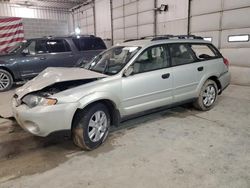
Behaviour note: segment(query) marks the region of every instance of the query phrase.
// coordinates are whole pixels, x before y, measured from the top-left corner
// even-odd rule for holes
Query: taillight
[[[229,66],[229,62],[228,59],[224,58],[223,57],[224,64],[228,67]]]

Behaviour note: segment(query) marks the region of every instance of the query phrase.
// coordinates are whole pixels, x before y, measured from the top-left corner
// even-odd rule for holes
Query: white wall
[[[154,1],[152,0],[112,0],[113,25],[113,29],[114,43],[117,43],[127,39],[134,39],[146,36],[154,35]]]
[[[95,34],[94,16],[94,8],[93,4],[88,4],[90,5],[83,6],[79,9],[75,10],[73,14],[74,23],[73,26],[74,28],[79,27],[81,31],[81,34]]]
[[[228,42],[228,36],[231,35],[250,34],[250,24],[249,20],[250,16],[250,1],[248,0],[234,1],[236,0],[192,0],[191,9],[191,33],[199,35],[206,37],[212,37],[215,45],[220,48],[220,50],[225,57],[229,59],[230,65],[230,70],[232,74],[232,83],[237,84],[246,85],[250,85],[250,42]]]
[[[172,34],[178,35],[179,34],[187,34],[188,22],[188,0],[157,0],[157,7],[160,7],[161,4],[166,4],[170,7],[169,8],[167,12],[158,13],[157,16],[157,34],[159,35]]]
[[[23,18],[24,36],[26,39],[31,38],[41,37],[46,36],[59,36],[68,35],[68,22],[63,20],[57,20],[41,19],[37,19]]]
[[[103,38],[104,39],[111,39],[111,13],[110,0],[96,0],[95,3],[95,21],[96,31],[96,35]]]
[[[25,39],[26,38],[41,37],[46,36],[67,35],[69,32],[69,12],[65,10],[61,10],[61,11],[54,9],[49,9],[43,10],[31,8],[20,7],[16,7],[12,5],[5,3],[0,3],[0,17],[19,17],[23,18],[24,32]]]

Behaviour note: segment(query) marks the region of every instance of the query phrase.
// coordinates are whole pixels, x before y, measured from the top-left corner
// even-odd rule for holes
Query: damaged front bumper
[[[49,135],[50,133],[63,130],[67,130],[71,129],[71,127],[72,121],[78,105],[78,103],[72,103],[58,104],[51,106],[37,106],[33,108],[29,108],[28,106],[24,104],[18,105],[18,104],[15,98],[13,98],[12,105],[13,113],[16,120],[21,127],[27,131],[35,135],[44,137]]]

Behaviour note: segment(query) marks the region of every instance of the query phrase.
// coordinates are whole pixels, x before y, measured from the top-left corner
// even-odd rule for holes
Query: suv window
[[[35,40],[31,41],[29,45],[28,45],[26,49],[27,49],[29,54],[33,55],[38,54],[48,53],[48,50],[46,45],[46,41],[44,40]]]
[[[83,51],[94,50],[106,49],[106,47],[103,41],[102,40],[102,39],[95,37],[90,37],[88,38],[82,38],[76,39],[78,38],[73,38],[72,40],[79,51]]]
[[[180,65],[187,64],[191,63],[195,61],[195,59],[192,53],[193,53],[188,44],[181,44],[175,43],[177,44],[170,44],[169,46],[170,54],[172,61],[172,65],[175,66]]]
[[[139,73],[156,70],[159,69],[166,68],[170,66],[169,59],[168,51],[166,50],[166,46],[162,45],[158,45],[160,46],[154,46],[147,49],[140,55],[134,63],[134,74]]]
[[[195,55],[198,60],[207,60],[219,57],[216,51],[211,45],[207,44],[191,44],[190,46],[193,51]]]
[[[47,40],[46,43],[48,49],[50,53],[66,52],[71,51],[68,43],[64,40],[56,39],[58,40]]]

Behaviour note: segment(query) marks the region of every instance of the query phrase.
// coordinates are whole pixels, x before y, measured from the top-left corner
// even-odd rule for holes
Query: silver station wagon
[[[74,143],[80,147],[87,150],[91,150],[101,145],[105,140],[109,134],[110,126],[118,126],[121,121],[130,116],[147,112],[160,107],[169,107],[192,102],[197,109],[205,111],[210,109],[215,105],[217,97],[230,84],[230,74],[228,68],[228,62],[210,42],[204,40],[200,37],[194,36],[168,36],[149,37],[140,40],[128,41],[115,46],[103,52],[97,56],[89,63],[82,68],[48,68],[42,72],[36,77],[17,90],[13,99],[13,110],[15,118],[22,128],[35,135],[42,136],[46,136],[55,131],[67,130],[71,130]]]

